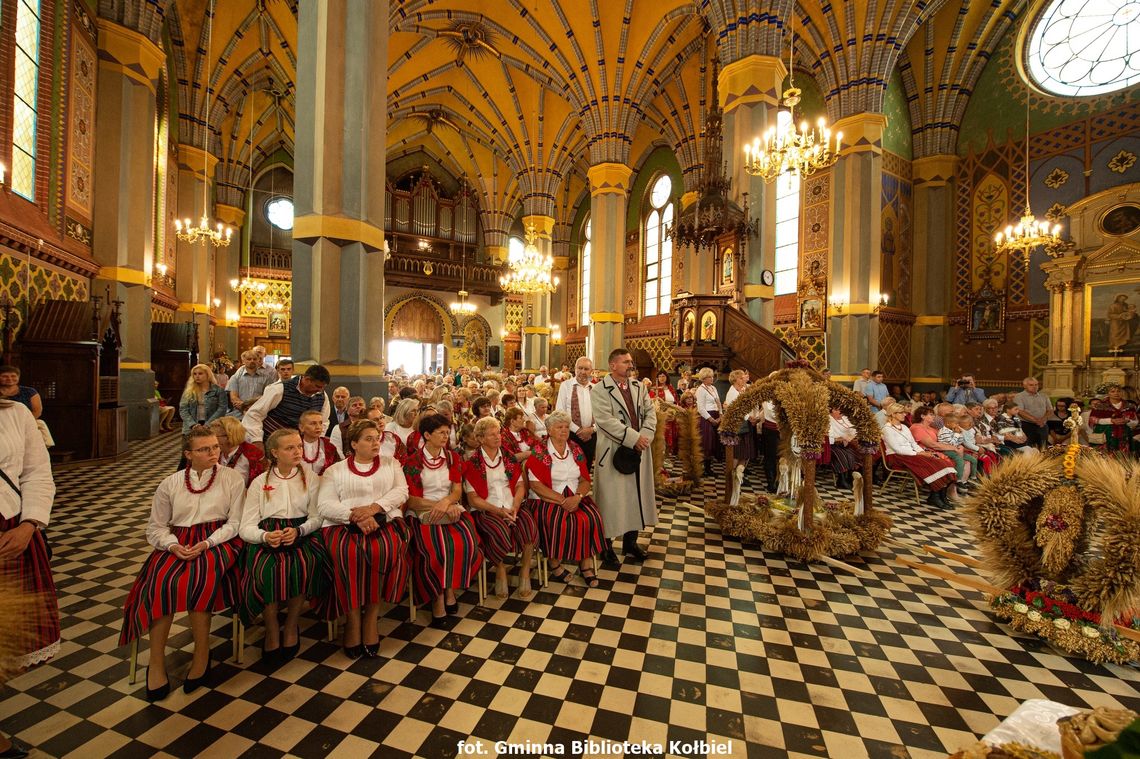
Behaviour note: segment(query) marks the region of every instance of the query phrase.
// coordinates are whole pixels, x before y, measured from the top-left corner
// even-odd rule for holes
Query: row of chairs
[[[236,611],[231,610],[231,625],[232,657],[239,666],[243,664],[245,643],[245,627]],[[128,683],[133,686],[137,680],[137,662],[140,639],[136,638],[129,643],[129,662]],[[549,567],[547,558],[536,545],[535,552],[537,559],[538,578],[539,588],[546,587],[549,579]],[[479,596],[479,605],[483,605],[487,595],[487,572],[491,567],[487,562],[477,575],[477,588]],[[407,603],[410,623],[415,623],[417,618],[417,609],[414,599],[412,580],[409,576],[407,591]],[[336,639],[337,625],[340,620],[327,620],[327,640],[333,643]],[[516,556],[516,561],[521,560],[521,556]]]

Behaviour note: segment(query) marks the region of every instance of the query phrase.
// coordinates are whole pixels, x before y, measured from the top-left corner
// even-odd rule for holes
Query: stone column
[[[758,220],[760,232],[758,237],[744,241],[737,255],[746,254],[742,289],[751,318],[768,329],[774,328],[774,288],[761,283],[761,274],[765,269],[772,270],[775,265],[775,229],[776,195],[775,185],[748,174],[743,167],[743,148],[775,124],[783,80],[787,73],[786,64],[773,56],[751,55],[726,65],[720,72],[718,84],[719,101],[723,112],[723,134],[724,156],[732,182],[734,200],[743,208],[743,193],[749,193],[749,215]],[[702,267],[712,274],[712,263]]]
[[[855,376],[863,366],[874,368],[878,360],[878,317],[875,311],[880,293],[881,260],[880,256],[882,173],[882,134],[886,121],[882,114],[865,113],[839,120],[831,130],[844,133],[844,147],[837,162],[832,169],[832,214],[834,229],[831,239],[830,274],[830,297],[844,302],[842,307],[828,308],[828,364],[834,375],[842,377]]]
[[[953,281],[955,180],[959,159],[956,155],[935,155],[915,159],[913,163],[914,201],[914,282],[912,300],[916,319],[912,333],[910,374],[914,383],[944,385],[949,382],[949,351],[947,314],[952,310],[952,285]]]
[[[1077,396],[1077,365],[1074,361],[1074,355],[1081,361],[1085,353],[1083,330],[1075,327],[1083,327],[1084,309],[1083,289],[1078,273],[1083,258],[1077,256],[1067,256],[1045,262],[1042,267],[1046,275],[1046,286],[1051,293],[1049,320],[1050,332],[1049,361],[1041,379],[1042,391],[1052,397]]]
[[[342,384],[364,397],[381,395],[385,344],[383,331],[384,313],[384,213],[388,4],[362,0],[329,0],[301,5],[298,24],[297,111],[294,190],[292,350],[297,363],[320,362],[330,370],[334,385]]]
[[[212,310],[212,297],[215,271],[212,259],[216,255],[224,255],[208,241],[189,243],[179,239],[176,243],[175,294],[179,301],[179,320],[193,320],[198,326],[198,352],[200,361],[206,361],[212,355],[212,347],[209,342],[209,317]],[[197,226],[203,216],[209,217],[207,222],[215,226],[218,222],[210,212],[212,180],[218,159],[200,148],[189,145],[179,145],[177,159],[177,201],[176,216]]]
[[[608,367],[608,356],[613,349],[623,344],[624,334],[623,288],[624,282],[625,230],[628,196],[632,171],[628,166],[618,163],[601,163],[591,167],[588,172],[591,195],[591,244],[589,355],[596,368],[604,370]]]
[[[537,371],[542,365],[549,365],[550,359],[551,315],[551,295],[529,295],[524,298],[523,356],[523,368],[527,371]],[[555,221],[552,217],[543,215],[531,215],[521,218],[525,229],[533,226],[536,235],[535,244],[542,256],[552,255],[552,234]],[[565,287],[567,284],[564,278],[559,287]]]
[[[157,81],[166,56],[162,50],[147,37],[125,27],[103,20],[99,21],[99,50],[96,137],[99,147],[95,159],[93,254],[101,269],[92,283],[92,293],[101,294],[110,285],[112,298],[123,301],[121,324],[123,347],[121,356],[119,398],[128,409],[128,439],[145,439],[157,433],[159,414],[154,395],[154,374],[151,367],[151,280],[154,258],[156,142],[155,138]]]
[[[212,296],[221,302],[215,309],[211,303],[216,321],[214,345],[210,346],[211,354],[219,350],[225,350],[232,359],[238,356],[238,325],[240,318],[240,296],[231,289],[230,282],[234,279],[239,279],[244,222],[246,217],[245,209],[223,204],[216,204],[217,220],[234,229],[234,238],[230,245],[217,250],[215,260],[214,292]]]

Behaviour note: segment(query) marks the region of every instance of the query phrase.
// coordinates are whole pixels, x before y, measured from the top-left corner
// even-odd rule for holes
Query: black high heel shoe
[[[155,689],[151,689],[148,684],[146,688],[146,700],[151,703],[164,699],[170,694],[170,684],[169,677],[167,682]],[[147,683],[149,683],[149,666],[146,673],[147,675]]]
[[[196,678],[188,678],[184,681],[183,688],[184,692],[188,694],[192,693],[200,687],[207,686],[207,682],[211,671],[211,664],[208,660],[207,666],[202,675]]]
[[[445,613],[448,615],[455,615],[458,613],[459,607],[458,601],[452,603],[445,603]]]
[[[365,648],[362,644],[354,646],[344,646],[344,652],[347,657],[354,660],[361,658],[364,654]]]
[[[299,652],[300,646],[300,641],[290,646],[281,645],[280,651],[279,662],[283,664],[295,658]]]
[[[21,759],[28,756],[31,750],[30,747],[14,738],[9,738],[11,745],[7,750],[0,752],[0,759]]]
[[[379,648],[380,644],[378,640],[375,644],[362,644],[363,655],[367,658],[374,659],[379,657]]]

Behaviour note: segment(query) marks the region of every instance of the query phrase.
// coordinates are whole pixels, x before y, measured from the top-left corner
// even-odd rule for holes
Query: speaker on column
[[[487,365],[493,367],[501,366],[500,346],[496,345],[492,345],[487,347]]]

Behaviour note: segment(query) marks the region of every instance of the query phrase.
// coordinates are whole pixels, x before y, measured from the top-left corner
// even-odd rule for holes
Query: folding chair
[[[880,440],[879,445],[881,460],[887,475],[883,483],[884,488],[888,485],[892,477],[896,474],[904,477],[910,475],[914,487],[916,502],[921,505],[922,501],[921,494],[917,477],[909,470],[902,468],[893,468],[889,465],[888,456],[884,442]]]

